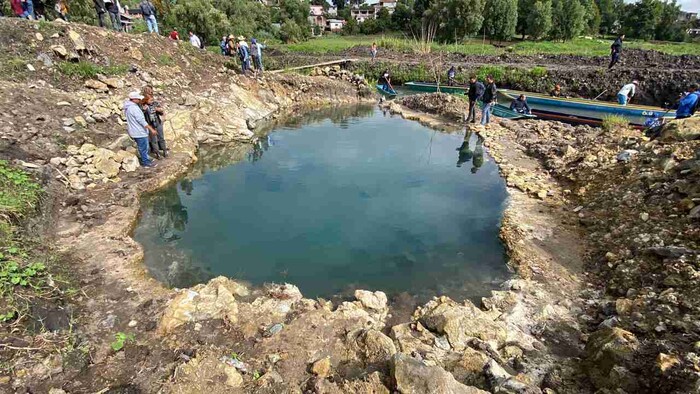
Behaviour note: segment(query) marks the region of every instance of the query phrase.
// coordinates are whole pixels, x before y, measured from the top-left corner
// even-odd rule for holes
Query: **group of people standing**
[[[165,112],[161,104],[155,100],[154,91],[151,86],[146,86],[140,91],[135,91],[130,93],[123,107],[127,123],[127,130],[128,134],[136,143],[140,162],[142,167],[151,168],[156,166],[149,155],[156,159],[166,158],[168,153],[164,136],[163,123],[163,119]]]
[[[467,95],[469,100],[469,107],[466,122],[476,123],[476,108],[479,101],[482,103],[481,124],[485,126],[490,123],[492,106],[496,103],[498,89],[493,76],[489,74],[486,78],[486,85],[478,80],[476,75],[471,75],[470,77]]]
[[[252,38],[249,46],[244,36],[235,37],[232,33],[231,35],[222,37],[220,44],[221,54],[225,56],[237,56],[241,63],[242,72],[245,76],[250,71],[253,66],[255,76],[264,71],[262,55],[262,51],[265,47],[265,45]]]

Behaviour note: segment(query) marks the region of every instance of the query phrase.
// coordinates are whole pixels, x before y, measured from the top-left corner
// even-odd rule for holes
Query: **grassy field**
[[[573,54],[587,56],[608,56],[612,39],[590,39],[580,38],[568,42],[530,41],[520,41],[501,46],[494,46],[487,41],[477,40],[467,40],[459,44],[431,44],[431,52],[441,51],[469,55],[498,55],[508,52],[524,55],[545,54]],[[407,53],[423,51],[417,42],[404,38],[388,36],[344,36],[330,35],[300,43],[280,46],[277,48],[293,52],[298,52],[322,54],[331,54],[338,53],[356,46],[370,47],[374,41],[379,47]],[[625,43],[625,48],[636,48],[650,50],[655,50],[672,55],[695,54],[700,53],[700,43],[642,42],[629,41]]]

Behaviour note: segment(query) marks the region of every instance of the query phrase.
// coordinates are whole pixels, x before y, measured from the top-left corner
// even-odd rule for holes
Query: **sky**
[[[700,0],[678,0],[677,2],[681,5],[681,9],[684,11],[693,12],[700,12]],[[624,0],[628,3],[631,3],[637,1],[635,0]]]

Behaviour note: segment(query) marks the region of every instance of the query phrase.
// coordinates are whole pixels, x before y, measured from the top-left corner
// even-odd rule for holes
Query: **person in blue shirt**
[[[676,119],[680,119],[687,118],[693,115],[697,109],[698,105],[698,100],[700,100],[700,92],[697,91],[697,85],[694,84],[689,87],[688,93],[683,96],[680,101],[677,108],[676,113]]]

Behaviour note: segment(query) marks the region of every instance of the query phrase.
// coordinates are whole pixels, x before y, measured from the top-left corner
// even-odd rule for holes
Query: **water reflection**
[[[458,152],[458,158],[456,166],[460,169],[463,164],[472,161],[471,173],[475,175],[482,166],[484,162],[484,150],[483,146],[484,138],[468,129],[465,132],[465,136],[461,145],[456,149]],[[472,142],[474,142],[474,149],[471,148]]]

